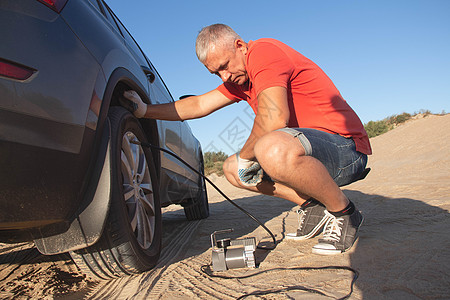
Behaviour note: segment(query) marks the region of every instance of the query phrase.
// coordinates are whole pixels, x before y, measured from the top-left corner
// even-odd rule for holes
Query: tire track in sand
[[[26,243],[10,244],[0,244],[0,299],[16,299],[16,297],[34,299],[41,299],[50,294],[57,294],[62,296],[74,291],[85,288],[88,284],[84,279],[83,275],[79,274],[75,266],[67,255],[63,254],[48,256],[43,255],[37,250],[31,241]]]
[[[206,264],[206,260],[199,257],[180,262],[177,267],[164,275],[171,283],[165,291],[165,295],[162,293],[157,294],[152,292],[148,296],[149,299],[159,299],[164,297],[169,292],[177,291],[192,298],[203,299],[236,299],[241,295],[241,291],[234,289],[228,284],[221,284],[226,281],[208,276],[200,270],[202,265]]]
[[[143,274],[127,276],[119,279],[114,279],[104,282],[100,282],[96,288],[87,294],[85,299],[114,299],[133,298],[140,299],[142,295],[151,292],[157,294],[163,293],[170,281],[162,279],[162,276],[168,269],[176,266],[174,263],[180,258],[186,249],[197,229],[204,220],[184,222],[173,231],[174,233],[168,236],[163,242],[163,248],[161,252],[161,256],[155,268]]]

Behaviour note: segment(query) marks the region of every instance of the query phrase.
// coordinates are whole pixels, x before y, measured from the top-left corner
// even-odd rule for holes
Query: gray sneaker
[[[322,230],[329,217],[325,213],[326,209],[321,203],[316,203],[303,208],[302,207],[297,211],[298,215],[298,221],[299,225],[296,233],[289,233],[286,235],[286,239],[295,240],[303,240],[311,238],[321,233]]]
[[[323,237],[312,249],[312,253],[324,255],[330,255],[342,253],[351,248],[357,238],[357,232],[362,223],[364,218],[359,211],[355,209],[355,211],[350,215],[345,215],[340,217],[336,217],[327,211],[325,211],[325,214],[328,218],[325,227]]]

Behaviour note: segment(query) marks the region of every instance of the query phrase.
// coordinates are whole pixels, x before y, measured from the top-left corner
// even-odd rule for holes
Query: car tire
[[[109,214],[100,240],[95,244],[87,248],[71,252],[71,256],[80,269],[92,279],[103,279],[116,278],[127,274],[140,273],[155,267],[160,254],[162,230],[160,198],[156,169],[150,149],[129,141],[148,141],[137,119],[126,110],[120,107],[112,107],[108,115],[111,125],[111,138],[110,142],[111,160],[111,194]]]
[[[197,198],[193,200],[193,203],[189,205],[184,207],[185,215],[188,220],[198,220],[207,218],[209,215],[209,206],[205,179],[200,175],[199,182],[199,194]],[[204,168],[203,155],[200,151],[200,171],[203,176],[204,174]]]

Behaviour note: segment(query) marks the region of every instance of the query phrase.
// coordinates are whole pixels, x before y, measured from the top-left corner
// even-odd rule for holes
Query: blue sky
[[[319,65],[333,81],[343,96],[360,117],[364,123],[404,112],[414,113],[422,109],[428,109],[435,113],[450,112],[450,1],[425,0],[421,1],[385,0],[370,1],[366,0],[266,1],[191,1],[105,0],[125,25],[157,68],[175,99],[184,94],[202,94],[217,87],[221,82],[219,78],[210,74],[196,58],[194,46],[197,33],[202,27],[215,23],[224,23],[231,26],[246,41],[265,37],[276,38],[296,49]],[[189,121],[192,130],[206,150],[221,151],[232,154],[246,138],[252,125],[251,115],[246,103],[238,103],[225,108],[203,119]]]

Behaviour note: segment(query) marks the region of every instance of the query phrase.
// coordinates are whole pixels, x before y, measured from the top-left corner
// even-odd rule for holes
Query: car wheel
[[[108,117],[111,123],[111,138],[110,145],[112,170],[111,179],[111,188],[110,211],[100,240],[92,246],[71,253],[72,258],[83,272],[95,279],[105,279],[119,277],[125,274],[140,273],[150,269],[156,265],[161,249],[161,234],[162,228],[160,203],[155,165],[149,149],[133,142],[147,141],[142,129],[136,118],[125,109],[117,107],[111,107]]]
[[[193,200],[192,204],[184,207],[185,215],[188,220],[195,220],[204,219],[209,216],[209,207],[207,194],[206,183],[204,178],[200,175],[199,182],[199,194],[197,198]],[[203,155],[200,151],[200,171],[204,176],[204,168]]]

